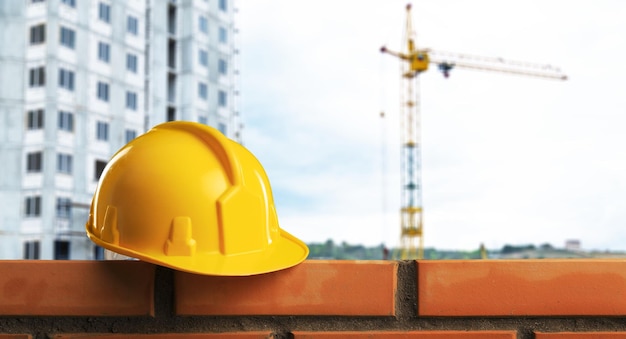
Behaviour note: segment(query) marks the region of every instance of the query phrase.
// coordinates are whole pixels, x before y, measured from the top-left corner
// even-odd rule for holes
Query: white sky
[[[550,243],[561,248],[567,239],[580,239],[585,249],[626,250],[626,157],[626,65],[626,2],[618,0],[581,1],[413,0],[413,22],[419,47],[557,65],[571,78],[565,82],[479,71],[455,70],[447,80],[434,68],[420,76],[425,246],[441,249],[476,249],[482,243],[492,250],[507,244]],[[400,50],[407,1],[329,0],[238,0],[238,20],[241,55],[241,111],[245,124],[244,143],[259,159],[270,177],[281,226],[305,242],[346,241],[352,244],[398,246],[400,197],[399,64],[396,58],[378,53],[381,45]],[[388,114],[384,120],[378,117],[382,109]]]

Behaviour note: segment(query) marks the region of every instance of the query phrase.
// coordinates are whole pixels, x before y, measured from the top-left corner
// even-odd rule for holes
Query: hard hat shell
[[[244,147],[229,139],[213,128],[199,123],[177,121],[160,124],[121,148],[112,158],[103,171],[93,198],[89,219],[86,225],[87,235],[96,244],[118,253],[182,271],[210,275],[241,276],[271,272],[293,266],[303,261],[308,256],[308,248],[304,243],[279,227],[269,181],[259,161]]]

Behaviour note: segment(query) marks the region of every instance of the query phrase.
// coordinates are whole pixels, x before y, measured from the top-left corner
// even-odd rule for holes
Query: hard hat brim
[[[297,265],[307,258],[309,250],[305,243],[284,230],[280,228],[280,235],[275,243],[270,245],[267,250],[231,255],[225,255],[219,252],[212,252],[206,253],[198,252],[191,256],[165,256],[161,253],[141,253],[125,247],[110,244],[104,241],[90,231],[91,227],[87,227],[87,236],[96,244],[111,251],[148,262],[181,271],[198,274],[221,276],[246,276],[267,273],[284,269]]]

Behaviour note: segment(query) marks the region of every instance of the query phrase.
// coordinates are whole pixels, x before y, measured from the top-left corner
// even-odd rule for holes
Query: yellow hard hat
[[[259,161],[244,147],[229,139],[213,128],[198,123],[177,121],[160,124],[121,148],[105,167],[93,198],[89,219],[86,225],[87,235],[95,243],[114,252],[182,271],[209,275],[242,276],[276,271],[296,265],[308,256],[308,248],[304,243],[279,227],[268,178]]]

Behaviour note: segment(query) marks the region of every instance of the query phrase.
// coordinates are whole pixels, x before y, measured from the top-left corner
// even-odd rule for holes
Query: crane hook
[[[445,62],[438,64],[438,68],[443,74],[445,78],[448,78],[449,76],[450,71],[454,68],[454,64]]]

